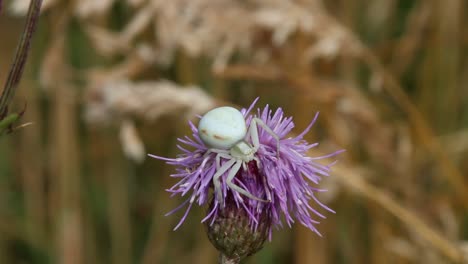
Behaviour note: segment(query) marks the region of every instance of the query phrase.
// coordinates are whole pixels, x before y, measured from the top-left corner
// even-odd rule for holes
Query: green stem
[[[9,104],[12,99],[14,95],[19,82],[21,78],[26,61],[29,49],[32,36],[36,28],[37,22],[39,17],[42,0],[31,0],[26,19],[26,23],[19,43],[16,50],[15,56],[2,93],[0,97],[0,120],[2,120],[7,114]],[[2,1],[0,0],[0,10],[1,8]]]
[[[218,263],[221,264],[236,264],[240,263],[240,258],[232,258],[228,257],[225,255],[221,253],[220,254],[218,259]]]

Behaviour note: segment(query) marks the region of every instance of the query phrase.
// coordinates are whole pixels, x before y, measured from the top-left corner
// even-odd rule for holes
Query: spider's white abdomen
[[[216,108],[206,113],[201,119],[198,126],[198,132],[201,139],[204,143],[210,147],[221,149],[229,149],[244,138],[247,132],[247,129],[244,117],[240,111],[232,107],[226,107],[228,106]]]

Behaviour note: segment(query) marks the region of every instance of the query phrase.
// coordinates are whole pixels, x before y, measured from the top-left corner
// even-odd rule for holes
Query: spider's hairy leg
[[[205,152],[204,157],[207,157],[209,154],[214,153],[221,154],[219,153],[225,154],[229,154],[229,151],[221,149],[209,148],[211,149],[209,149]]]
[[[214,191],[215,194],[217,199],[221,206],[223,206],[223,200],[221,186],[219,177],[220,178],[229,168],[233,167],[232,166],[236,161],[235,159],[231,158],[228,162],[224,163],[217,171],[213,177]]]
[[[271,128],[266,125],[264,121],[256,117],[254,117],[251,122],[250,125],[249,129],[249,133],[251,137],[253,145],[256,150],[258,150],[259,146],[260,146],[258,133],[258,129],[257,125],[261,126],[263,129],[275,139],[277,147],[277,157],[279,160],[280,154],[280,141],[278,136]]]
[[[221,166],[220,165],[220,160],[221,158],[228,159],[226,160],[233,159],[231,158],[233,157],[228,154],[222,153],[218,153],[216,156],[215,160],[216,164],[216,169],[219,170]]]
[[[204,158],[208,157],[211,153],[215,153],[217,154],[215,158],[216,162],[216,169],[218,170],[220,167],[220,158],[219,156],[223,157],[227,159],[229,159],[230,158],[229,153],[227,150],[217,149],[211,148],[207,150],[203,156]]]
[[[259,149],[260,145],[258,133],[258,130],[256,122],[254,117],[251,122],[246,136],[246,140],[249,136],[251,138],[253,147],[254,147],[255,152]]]
[[[235,184],[232,181],[239,170],[243,162],[242,160],[237,160],[237,161],[232,167],[229,173],[227,178],[226,183],[231,189],[237,191],[237,192],[242,194],[251,199],[258,200],[256,201],[268,202],[267,200],[261,199],[257,197],[256,197],[246,190]]]

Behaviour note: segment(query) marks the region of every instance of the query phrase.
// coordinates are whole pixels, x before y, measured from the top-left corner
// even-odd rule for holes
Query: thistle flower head
[[[307,155],[308,150],[318,145],[318,143],[308,143],[303,138],[317,119],[317,113],[308,127],[301,133],[294,137],[286,137],[294,127],[293,118],[284,116],[283,110],[279,108],[274,112],[267,106],[251,114],[257,98],[248,109],[242,109],[241,112],[249,129],[253,120],[260,120],[267,128],[258,125],[258,137],[259,145],[254,154],[255,158],[244,163],[236,173],[231,182],[258,199],[251,199],[237,190],[230,187],[228,177],[229,169],[219,177],[220,188],[212,195],[210,189],[213,189],[213,178],[218,170],[225,164],[232,160],[228,153],[217,157],[218,153],[209,151],[210,147],[206,145],[199,136],[199,131],[193,123],[189,122],[192,132],[192,137],[185,137],[178,140],[185,146],[177,145],[183,153],[174,158],[167,158],[150,155],[152,157],[163,160],[176,167],[176,173],[170,175],[181,180],[168,190],[174,195],[188,196],[184,203],[167,214],[173,213],[187,205],[187,208],[176,229],[183,223],[194,203],[201,205],[209,205],[207,214],[202,221],[207,225],[210,238],[217,248],[229,248],[230,244],[224,243],[216,245],[216,241],[228,240],[229,232],[234,232],[247,227],[246,236],[257,235],[260,230],[259,240],[262,244],[266,237],[271,238],[272,227],[282,227],[284,222],[290,227],[296,220],[319,235],[316,225],[320,222],[316,219],[326,217],[316,210],[312,201],[319,206],[333,213],[333,211],[318,201],[316,194],[323,191],[318,185],[322,177],[329,175],[331,164],[325,165],[319,164],[317,160],[334,156],[343,151],[338,151],[322,157],[311,157]],[[252,252],[236,252],[237,255],[248,255],[253,253],[261,247],[252,247]],[[252,137],[245,136],[244,141],[253,147]],[[217,192],[221,192],[222,200],[216,199]],[[235,223],[246,223],[241,228]],[[277,143],[279,138],[279,150]]]

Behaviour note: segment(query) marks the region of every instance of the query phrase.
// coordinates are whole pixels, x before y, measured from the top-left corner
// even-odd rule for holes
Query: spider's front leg
[[[249,130],[249,134],[252,140],[252,143],[256,151],[257,151],[260,145],[257,124],[260,126],[269,134],[275,139],[277,147],[277,157],[279,160],[280,154],[280,142],[279,138],[276,134],[271,128],[266,125],[264,121],[260,119],[255,117],[256,118],[253,118],[250,124]]]
[[[208,157],[208,155],[212,153],[216,153],[215,159],[216,169],[219,170],[220,168],[220,158],[230,159],[232,157],[228,154],[230,153],[226,150],[216,149],[208,149],[204,155],[204,158]]]
[[[226,182],[227,185],[233,190],[237,191],[237,192],[242,194],[251,199],[258,200],[256,201],[268,202],[267,200],[261,199],[257,197],[256,197],[246,190],[235,184],[232,181],[239,170],[243,162],[242,160],[237,160],[236,162],[229,172]]]
[[[219,170],[221,166],[220,167],[221,162],[221,158],[223,158],[227,160],[233,159],[232,158],[229,154],[219,153],[218,153],[215,159],[216,165],[217,170]]]
[[[233,158],[230,159],[230,160],[225,163],[218,169],[213,177],[214,191],[216,198],[222,207],[223,207],[223,199],[221,187],[220,179],[219,179],[228,169],[232,167],[232,165],[237,161]]]

